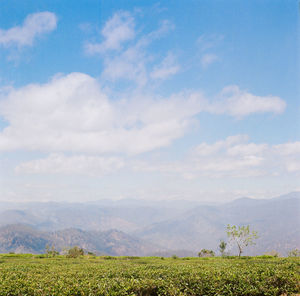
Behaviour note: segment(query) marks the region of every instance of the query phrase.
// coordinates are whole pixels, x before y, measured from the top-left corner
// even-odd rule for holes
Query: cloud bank
[[[188,179],[193,179],[202,177],[217,178],[241,178],[271,176],[281,176],[290,173],[300,173],[300,142],[294,142],[275,145],[270,145],[266,143],[250,143],[248,135],[235,135],[211,144],[206,143],[202,143],[192,149],[188,155],[181,161],[167,162],[161,161],[160,163],[136,162],[133,168],[137,171],[159,172],[163,174],[172,175],[178,175]]]

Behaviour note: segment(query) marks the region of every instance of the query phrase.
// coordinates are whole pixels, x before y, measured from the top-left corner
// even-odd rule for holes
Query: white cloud
[[[280,154],[289,156],[298,155],[300,154],[300,141],[296,142],[292,142],[276,145],[275,146],[276,151]]]
[[[40,35],[49,32],[53,31],[56,27],[57,23],[57,19],[55,14],[50,12],[39,12],[41,13],[36,13],[28,15],[25,20],[22,26],[17,26],[6,30],[0,29],[0,44],[6,47],[10,46],[15,45],[19,47],[27,46],[31,46],[33,43],[35,38]]]
[[[160,65],[154,67],[154,68],[150,75],[152,79],[162,79],[160,80],[166,79],[171,76],[177,74],[180,68],[176,61],[175,56],[171,53],[169,53],[166,57],[161,63]]]
[[[102,77],[106,80],[109,80],[114,82],[120,79],[123,79],[135,82],[138,86],[143,86],[147,83],[148,79],[148,75],[147,71],[146,66],[147,59],[146,54],[143,49],[138,46],[132,46],[120,54],[113,57],[109,57],[105,58],[104,63],[104,69],[102,73]]]
[[[112,99],[107,96],[97,80],[88,75],[80,73],[72,73],[65,76],[56,76],[48,84],[32,84],[18,89],[10,88],[1,94],[0,107],[0,115],[8,124],[0,133],[0,151],[9,150],[24,149],[32,151],[38,151],[57,152],[68,151],[90,153],[127,153],[132,154],[141,153],[170,145],[174,140],[182,137],[196,120],[196,116],[201,112],[217,113],[219,106],[223,107],[222,113],[227,113],[236,116],[242,116],[257,112],[277,111],[271,103],[273,98],[263,98],[242,92],[241,102],[246,95],[246,101],[254,98],[254,108],[248,105],[247,114],[245,111],[237,112],[231,99],[221,103],[215,102],[211,104],[198,92],[185,92],[173,95],[168,98],[157,97],[155,94],[139,92],[132,94],[128,92],[118,99]],[[259,147],[239,146],[229,152],[233,155],[249,149],[260,149]],[[264,101],[268,101],[267,108],[260,109],[260,101]],[[284,102],[278,98],[274,98],[274,102],[284,106]],[[235,96],[234,104],[241,105]]]
[[[171,21],[167,20],[163,20],[160,25],[158,29],[150,33],[147,37],[147,38],[150,42],[153,40],[159,39],[170,32],[172,30],[174,30],[175,26]]]
[[[50,154],[47,158],[34,160],[32,161],[22,163],[17,166],[15,170],[17,174],[62,174],[71,175],[78,174],[83,175],[96,176],[100,177],[114,172],[119,170],[124,167],[124,162],[122,159],[114,157],[108,157],[88,156],[84,155],[70,156],[68,157],[62,154]]]
[[[240,90],[238,86],[232,85],[224,88],[221,93],[221,99],[216,102],[209,107],[209,109],[212,113],[223,114],[229,114],[236,117],[241,118],[248,115],[255,113],[262,113],[269,112],[277,114],[281,113],[285,110],[286,104],[284,100],[279,97],[270,95],[266,96],[260,96],[254,95],[244,90]]]
[[[197,42],[200,58],[200,63],[203,68],[206,68],[220,59],[218,55],[214,53],[211,52],[211,50],[216,48],[220,42],[224,39],[224,35],[202,35],[198,38]]]
[[[208,53],[206,54],[204,54],[201,58],[201,63],[202,67],[206,68],[206,67],[215,62],[218,60],[218,56],[216,54]]]
[[[300,172],[300,150],[294,150],[286,156],[286,145],[296,147],[300,144],[298,142],[276,145],[269,145],[265,143],[258,144],[249,142],[248,136],[244,135],[236,135],[211,144],[203,143],[193,148],[189,155],[181,161],[169,162],[160,161],[159,163],[136,162],[133,167],[137,171],[142,171],[159,172],[169,175],[179,175],[187,179],[191,179],[200,177],[219,178],[241,178],[269,176],[284,176],[288,173],[296,173]]]
[[[0,132],[0,150],[27,149],[25,150],[54,152],[67,151],[93,153],[104,153],[108,152],[125,153],[139,153],[170,145],[173,140],[182,137],[194,120],[194,116],[198,114],[203,108],[203,97],[198,93],[175,95],[169,98],[161,98],[157,99],[151,94],[147,95],[139,94],[130,98],[130,94],[124,94],[125,99],[111,100],[105,94],[96,80],[89,76],[81,73],[73,73],[66,76],[56,77],[48,83],[43,85],[35,84],[29,85],[19,89],[11,89],[1,101],[0,106],[0,114],[8,122],[8,126]]]
[[[284,165],[287,171],[290,172],[300,172],[300,141],[296,141],[298,142],[290,142],[282,144],[276,145],[274,146],[274,150],[276,154],[279,157],[285,159],[285,161]]]
[[[134,39],[135,35],[134,24],[134,19],[129,12],[124,11],[120,11],[115,13],[112,18],[107,21],[104,27],[101,32],[104,39],[103,43],[88,43],[86,46],[86,51],[91,54],[103,53],[109,50],[117,50],[121,49],[121,44],[132,39]]]
[[[140,87],[146,86],[150,75],[148,68],[152,68],[150,64],[153,60],[152,54],[148,53],[147,48],[154,41],[162,37],[174,28],[173,24],[167,20],[162,21],[158,29],[146,34],[139,36],[135,29],[135,20],[130,12],[122,11],[113,15],[113,17],[105,23],[102,33],[104,40],[102,43],[87,43],[85,47],[86,54],[97,54],[103,57],[103,62],[104,66],[102,76],[104,80],[114,82],[118,80],[123,80],[133,82]],[[170,55],[162,62],[160,70],[155,68],[157,78],[170,76],[178,71],[179,67],[175,62],[174,57]]]

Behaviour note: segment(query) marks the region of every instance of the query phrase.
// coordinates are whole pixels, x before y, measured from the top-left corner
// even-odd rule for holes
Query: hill
[[[103,254],[116,256],[127,255],[131,255],[142,256],[160,250],[160,249],[153,245],[117,230],[111,230],[103,232],[97,231],[85,231],[73,228],[52,232],[39,231],[29,226],[18,224],[20,225],[8,225],[0,228],[0,253],[6,253],[10,252],[21,253],[31,253],[35,254],[44,253],[47,245],[51,246],[53,245],[58,251],[62,251],[76,245],[79,246],[85,250],[93,252],[97,254]]]

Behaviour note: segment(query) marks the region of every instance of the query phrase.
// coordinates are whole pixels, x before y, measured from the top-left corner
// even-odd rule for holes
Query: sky
[[[300,189],[300,170],[299,29],[298,0],[255,0],[247,1],[229,0],[146,1],[62,0],[3,0],[0,4],[0,201],[57,201],[80,202],[103,199],[131,198],[153,200],[194,200],[206,202],[226,202],[240,197],[269,198]]]

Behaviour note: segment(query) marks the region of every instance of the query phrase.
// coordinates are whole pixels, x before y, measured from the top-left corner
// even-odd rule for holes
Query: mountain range
[[[112,255],[169,255],[173,254],[194,255],[202,248],[216,250],[221,239],[226,240],[226,224],[237,225],[250,225],[250,228],[257,231],[259,236],[255,245],[248,248],[245,253],[250,255],[267,253],[274,250],[285,256],[290,249],[300,248],[300,192],[294,192],[289,194],[270,199],[263,199],[241,198],[229,203],[217,204],[202,204],[197,202],[181,201],[152,201],[130,200],[113,201],[105,200],[87,203],[45,203],[41,202],[27,203],[0,203],[0,252],[20,252],[43,253],[46,245],[54,245],[58,250],[75,245],[81,246],[86,250],[98,253]],[[235,254],[234,246],[229,244],[227,251]]]

